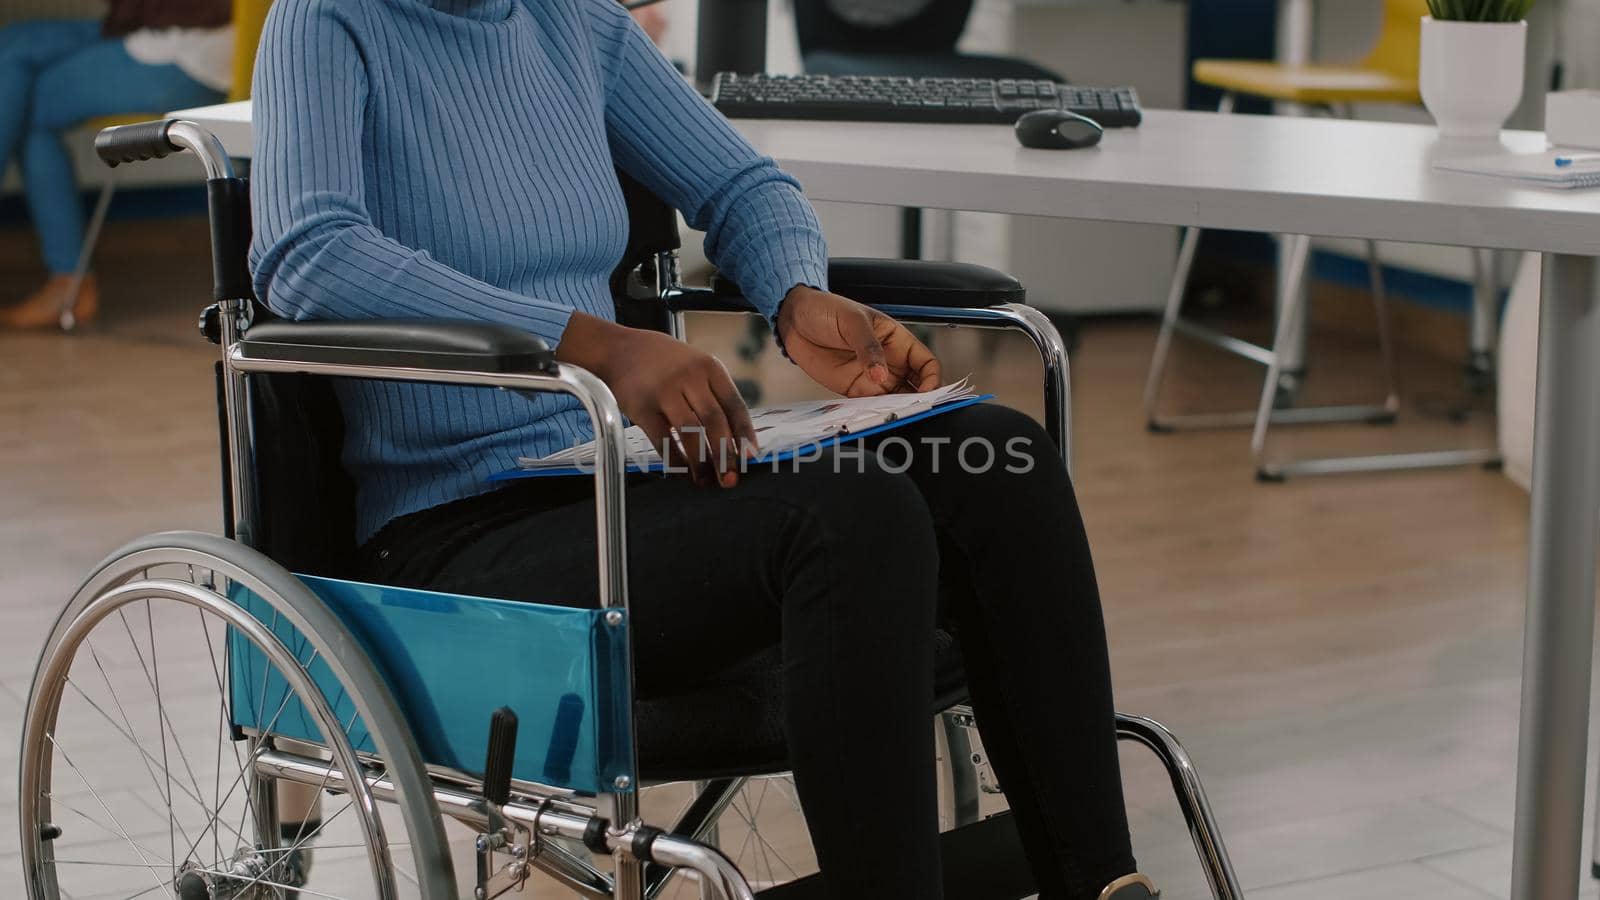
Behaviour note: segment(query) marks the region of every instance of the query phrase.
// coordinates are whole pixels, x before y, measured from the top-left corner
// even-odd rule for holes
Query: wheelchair
[[[716,839],[722,818],[746,784],[786,771],[776,652],[758,653],[715,684],[679,695],[635,696],[631,655],[622,416],[606,386],[591,374],[560,362],[536,336],[488,323],[441,321],[282,322],[255,304],[246,259],[250,233],[248,188],[214,135],[178,119],[106,129],[96,152],[111,166],[188,150],[205,163],[216,301],[201,317],[201,331],[222,349],[216,368],[226,536],[179,532],[148,535],[117,551],[87,576],[50,631],[29,693],[21,754],[19,815],[24,875],[30,900],[106,896],[244,900],[313,897],[456,898],[458,863],[473,866],[474,900],[524,890],[535,868],[580,895],[638,900],[660,896],[690,872],[701,896],[735,900],[820,896],[817,876],[754,886]],[[341,580],[339,566],[353,551],[353,489],[338,463],[343,431],[330,378],[475,386],[525,395],[556,391],[577,398],[594,425],[598,609],[580,609],[424,592]],[[996,271],[943,262],[833,260],[834,288],[912,324],[1021,330],[1043,355],[1048,428],[1065,450],[1069,431],[1067,356],[1047,318],[1022,304],[1022,286]],[[946,876],[953,897],[1023,897],[1034,891],[1009,815],[980,816],[980,794],[998,792],[977,744],[956,641],[941,633],[936,717],[946,745]],[[676,215],[624,176],[631,217],[628,250],[612,281],[621,317],[682,335],[687,312],[749,309],[730,283],[689,290],[678,281]],[[1118,736],[1150,748],[1166,768],[1215,898],[1243,897],[1197,773],[1174,735],[1152,720],[1119,714]],[[659,784],[686,784],[691,799],[664,828],[642,822],[641,790]],[[469,829],[471,858],[453,858],[445,820]]]

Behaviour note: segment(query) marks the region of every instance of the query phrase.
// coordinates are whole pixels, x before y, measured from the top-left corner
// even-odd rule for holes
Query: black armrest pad
[[[832,291],[869,305],[908,305],[947,308],[983,308],[1009,303],[1025,303],[1026,291],[1016,278],[993,269],[973,264],[935,261],[858,258],[834,258],[829,260],[829,280]],[[710,300],[698,299],[678,308],[750,309],[736,284],[719,274],[714,274],[711,286],[714,293],[721,298],[737,298],[738,306],[708,304]]]
[[[834,258],[829,261],[830,288],[835,292],[870,305],[914,305],[950,308],[978,308],[1025,301],[1026,293],[1022,284],[1010,275],[979,265],[953,262],[856,258]]]
[[[420,319],[291,322],[285,321],[260,322],[247,330],[239,346],[246,358],[292,360],[319,363],[491,372],[554,372],[554,353],[540,337],[509,326],[471,321]]]

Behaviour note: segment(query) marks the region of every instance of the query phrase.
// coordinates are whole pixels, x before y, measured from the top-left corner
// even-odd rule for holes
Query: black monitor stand
[[[766,66],[767,0],[699,0],[695,72],[697,85],[702,92],[709,90],[711,79],[719,70],[746,73],[763,72]]]

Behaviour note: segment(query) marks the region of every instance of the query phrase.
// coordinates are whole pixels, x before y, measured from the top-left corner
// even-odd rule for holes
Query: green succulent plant
[[[1522,22],[1535,0],[1428,0],[1428,6],[1432,17],[1437,20],[1484,22]]]

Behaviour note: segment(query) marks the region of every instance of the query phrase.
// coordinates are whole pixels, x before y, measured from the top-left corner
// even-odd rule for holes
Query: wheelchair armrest
[[[281,321],[260,322],[247,330],[237,347],[245,359],[284,360],[334,364],[495,373],[555,373],[554,353],[540,337],[509,326],[471,321],[419,319],[297,322]]]
[[[1021,283],[1011,276],[990,268],[973,264],[937,261],[858,258],[834,258],[829,260],[829,279],[832,290],[870,306],[911,306],[953,309],[971,309],[1025,302],[1026,292]],[[672,303],[673,309],[683,311],[754,311],[736,284],[719,273],[712,276],[711,292],[690,292]]]
[[[832,290],[868,305],[895,305],[952,308],[980,308],[1026,301],[1026,291],[1018,279],[994,269],[974,264],[938,261],[858,258],[834,258],[829,260],[829,279]]]

